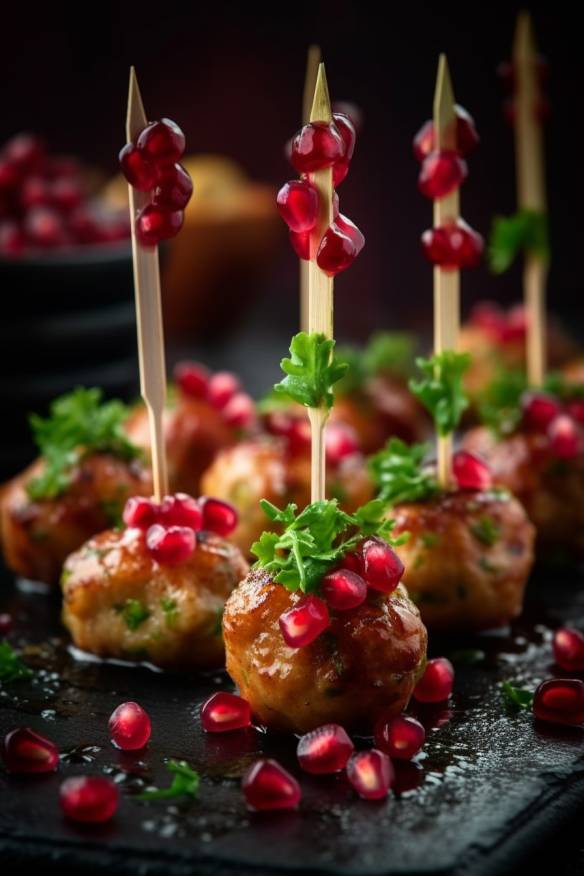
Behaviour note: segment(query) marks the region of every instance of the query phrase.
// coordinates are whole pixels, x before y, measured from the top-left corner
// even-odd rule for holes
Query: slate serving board
[[[563,622],[584,625],[584,575],[573,570],[550,574],[532,584],[525,616],[508,631],[445,643],[433,639],[433,654],[450,654],[458,664],[454,696],[448,706],[418,712],[428,729],[426,748],[415,764],[398,765],[398,788],[385,803],[367,803],[357,799],[343,778],[302,776],[295,765],[294,740],[250,730],[215,738],[201,733],[197,707],[211,691],[228,686],[223,673],[180,678],[140,668],[76,660],[70,653],[58,619],[57,599],[13,588],[8,575],[0,591],[0,611],[9,610],[17,619],[11,639],[35,670],[34,680],[0,690],[0,734],[23,723],[52,737],[60,746],[63,762],[57,776],[16,778],[0,772],[0,860],[6,865],[42,864],[45,872],[158,876],[212,875],[274,876],[278,874],[378,876],[389,874],[444,874],[478,876],[510,873],[584,804],[584,729],[535,724],[530,712],[510,713],[502,702],[498,684],[503,678],[530,689],[556,671],[551,657],[551,630]],[[64,821],[56,801],[61,778],[80,773],[105,773],[119,782],[123,797],[115,820],[103,827],[81,828]],[[239,786],[242,773],[261,751],[277,758],[300,777],[304,796],[298,812],[271,814],[248,813]],[[127,699],[136,699],[149,711],[154,726],[151,742],[143,752],[124,754],[113,749],[107,735],[107,719],[115,706]],[[184,758],[203,775],[199,798],[191,802],[139,802],[131,796],[148,785],[168,785],[164,757]]]

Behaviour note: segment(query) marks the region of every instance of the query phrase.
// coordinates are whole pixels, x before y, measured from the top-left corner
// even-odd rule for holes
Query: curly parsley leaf
[[[7,641],[0,641],[0,683],[9,684],[17,681],[26,680],[32,677],[33,673],[24,663],[19,655],[11,646]]]
[[[503,681],[500,685],[500,688],[504,703],[509,708],[515,711],[522,709],[527,709],[531,707],[534,697],[533,693],[525,689],[517,688],[507,681]]]
[[[149,800],[172,799],[184,796],[195,798],[197,796],[200,782],[200,777],[198,773],[190,767],[186,761],[178,761],[170,759],[166,765],[173,777],[169,787],[162,789],[156,789],[143,792],[135,797],[139,800]]]
[[[482,422],[498,436],[507,435],[514,431],[521,418],[520,400],[527,387],[526,377],[522,371],[514,370],[501,370],[496,376],[479,398],[479,414]]]
[[[391,506],[403,502],[414,502],[426,499],[437,493],[438,485],[435,476],[423,469],[423,462],[429,448],[423,444],[409,445],[397,438],[392,438],[381,451],[369,458],[368,466],[371,477],[377,488],[380,499]]]
[[[341,346],[334,353],[338,362],[347,364],[348,370],[336,389],[338,395],[345,395],[361,388],[367,379],[383,373],[403,378],[407,377],[413,370],[416,341],[412,334],[397,332],[377,332],[372,335],[367,345],[362,349],[352,346]]]
[[[348,365],[335,360],[333,353],[335,343],[334,339],[327,339],[323,334],[300,332],[292,338],[290,349],[291,357],[281,360],[281,368],[287,376],[274,387],[275,391],[307,407],[315,408],[324,407],[331,408],[333,403],[332,387],[346,374]]]
[[[493,224],[489,249],[489,260],[491,268],[495,273],[503,273],[510,267],[519,252],[527,252],[536,254],[545,259],[549,258],[548,224],[546,215],[535,210],[521,210],[511,217],[496,217]]]
[[[410,380],[410,389],[432,415],[438,433],[443,436],[450,434],[457,428],[463,411],[467,408],[468,402],[463,389],[463,376],[470,363],[470,354],[447,350],[428,359],[419,358],[415,361],[424,375],[422,380]]]

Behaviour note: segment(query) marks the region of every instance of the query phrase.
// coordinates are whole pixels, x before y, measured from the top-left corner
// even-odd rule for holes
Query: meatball
[[[150,495],[152,491],[151,473],[139,460],[128,462],[108,453],[91,453],[76,462],[70,473],[70,482],[65,491],[55,498],[32,500],[27,491],[27,484],[43,471],[44,463],[42,457],[10,482],[3,491],[0,515],[3,551],[6,563],[15,573],[26,578],[53,584],[58,582],[64,560],[90,537],[119,521],[126,499],[133,495]]]
[[[584,385],[584,356],[580,356],[569,361],[562,369],[562,373],[569,385]]]
[[[418,611],[401,585],[391,594],[373,594],[359,607],[331,617],[331,627],[306,647],[294,649],[286,645],[279,626],[279,616],[298,602],[302,595],[272,582],[264,569],[253,569],[230,597],[226,605],[223,620],[227,670],[260,723],[277,730],[305,732],[330,722],[337,722],[348,728],[369,731],[380,712],[398,715],[407,704],[417,680],[425,665],[427,634]]]
[[[197,534],[197,547],[189,559],[177,566],[161,566],[146,551],[144,533],[136,529],[106,531],[93,538],[67,559],[62,576],[63,602],[63,620],[76,646],[99,656],[148,661],[160,667],[176,669],[199,669],[216,667],[222,665],[224,652],[221,631],[221,618],[225,601],[233,589],[249,570],[247,564],[237,549],[218,536],[202,532]]]
[[[406,503],[392,508],[392,516],[396,522],[392,535],[408,532],[410,537],[405,544],[396,548],[405,566],[403,581],[413,601],[418,605],[424,622],[433,629],[452,630],[481,630],[505,625],[521,612],[525,586],[533,561],[534,528],[520,503],[509,494],[498,491],[470,492],[444,493],[428,502]]]
[[[258,501],[263,498],[281,507],[292,501],[302,508],[310,502],[310,451],[296,454],[287,452],[285,441],[267,438],[243,442],[220,453],[202,478],[202,493],[225,500],[235,506],[239,514],[238,527],[230,538],[244,553],[248,553],[251,545],[258,539],[266,527],[267,519]],[[361,454],[352,454],[341,461],[337,467],[328,467],[327,488],[329,497],[337,497],[343,509],[352,512],[373,497],[373,490]]]

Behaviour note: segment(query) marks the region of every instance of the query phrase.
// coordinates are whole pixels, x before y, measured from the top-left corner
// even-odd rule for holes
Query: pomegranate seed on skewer
[[[72,820],[83,823],[100,823],[110,820],[116,812],[119,799],[119,792],[117,786],[110,779],[99,776],[80,776],[66,779],[62,784],[60,790],[60,803],[65,815]]]
[[[236,529],[238,522],[238,513],[236,509],[228,503],[221,500],[209,497],[201,497],[199,501],[203,516],[203,529],[213,532],[223,537],[227,537]]]
[[[456,129],[457,151],[463,156],[467,155],[477,147],[479,140],[474,121],[468,112],[461,105],[455,105],[456,119]],[[433,121],[429,120],[422,127],[415,136],[413,143],[414,153],[418,161],[423,161],[435,148],[434,128]]]
[[[217,692],[207,699],[201,706],[200,713],[203,730],[212,733],[221,733],[245,728],[251,726],[251,711],[249,703],[241,697],[227,692]]]
[[[151,722],[148,714],[137,702],[129,701],[118,706],[110,717],[108,725],[112,742],[120,749],[126,751],[138,750],[145,747],[151,737]]]
[[[381,538],[373,537],[367,539],[362,545],[363,569],[363,575],[368,585],[374,589],[386,593],[392,593],[398,585],[404,572],[404,566],[398,555]]]
[[[492,486],[492,478],[489,466],[486,462],[477,455],[469,451],[462,450],[454,454],[453,461],[453,475],[459,488],[465,490],[489,490]]]
[[[296,779],[285,770],[277,761],[270,759],[260,759],[243,775],[242,787],[248,806],[255,810],[279,810],[296,808],[300,804],[301,794],[300,787]]]
[[[424,252],[430,262],[448,270],[476,267],[479,263],[484,249],[484,241],[480,234],[476,233],[463,219],[459,219],[454,223],[449,223],[441,227],[430,229],[424,232],[421,239]]]
[[[360,575],[346,569],[340,569],[327,574],[322,580],[322,593],[331,609],[338,611],[344,611],[357,607],[363,603],[367,595],[367,585],[365,581]]]
[[[163,526],[159,524],[155,524],[148,529],[146,536],[146,545],[148,552],[156,562],[162,565],[174,566],[186,561],[192,554],[196,546],[196,537],[194,532],[190,527],[178,526]]]
[[[177,363],[177,365],[174,370],[174,378],[178,386],[185,395],[200,399],[206,397],[210,375],[208,370],[200,364],[188,362]]]
[[[454,668],[448,659],[440,657],[428,660],[424,673],[418,682],[413,692],[413,696],[419,703],[440,703],[448,699],[452,692],[454,679]]]
[[[342,214],[337,212],[335,219],[335,224],[354,244],[357,256],[361,251],[365,243],[365,238],[360,230],[352,221]]]
[[[431,152],[424,160],[420,172],[418,182],[418,187],[421,193],[431,199],[441,199],[459,187],[466,178],[468,172],[466,163],[454,150],[440,150]]]
[[[4,739],[2,751],[2,757],[6,768],[9,773],[22,774],[32,774],[52,772],[57,769],[59,762],[59,751],[56,745],[52,741],[28,727],[19,727],[9,732]]]
[[[567,460],[573,459],[581,454],[584,446],[582,436],[577,426],[571,418],[567,415],[559,414],[550,424],[547,432],[550,443],[550,448],[553,455],[560,459]]]
[[[329,626],[330,620],[327,605],[323,600],[315,596],[305,596],[295,606],[289,609],[280,616],[279,623],[285,642],[289,647],[298,648],[307,646],[319,636]]]
[[[146,247],[156,245],[161,241],[175,236],[181,229],[184,219],[183,211],[171,211],[153,204],[147,204],[138,214],[136,220],[136,231],[139,242]]]
[[[422,724],[414,718],[406,715],[399,715],[389,719],[381,717],[376,723],[374,731],[374,738],[376,747],[394,759],[403,760],[410,760],[423,747],[425,740],[425,730]]]
[[[348,760],[354,750],[353,743],[342,726],[335,724],[327,724],[303,735],[299,740],[297,750],[297,757],[302,769],[311,774],[328,774],[338,772],[346,767]]]
[[[310,260],[310,232],[299,232],[289,231],[289,238],[294,251],[298,257],[304,260]]]
[[[303,127],[293,138],[290,160],[297,173],[309,173],[331,166],[344,157],[346,148],[343,138],[335,125],[322,122],[311,122]]]
[[[333,114],[333,121],[345,145],[345,149],[343,157],[343,161],[350,162],[353,156],[356,140],[356,129],[354,124],[350,117],[344,113],[337,112]]]
[[[558,630],[554,633],[553,644],[553,652],[555,661],[564,671],[584,671],[584,636],[580,631],[573,628],[565,627]]]
[[[317,251],[316,260],[319,267],[329,276],[334,276],[350,266],[358,254],[357,246],[352,238],[342,231],[335,221],[326,231],[321,240]]]
[[[241,389],[240,381],[233,373],[225,371],[220,371],[211,376],[208,383],[207,395],[210,403],[218,409],[223,409],[234,395]]]
[[[376,749],[354,753],[347,764],[347,779],[362,799],[373,800],[385,799],[395,778],[395,773],[389,757],[383,752]]]
[[[177,493],[174,495],[165,496],[161,504],[159,514],[159,518],[162,523],[167,526],[188,527],[198,532],[202,527],[202,512],[199,503],[192,497],[184,493]]]
[[[533,711],[537,719],[548,722],[570,725],[578,725],[584,723],[584,682],[579,679],[550,679],[542,682],[535,692],[533,704]]]
[[[250,395],[244,392],[239,392],[231,397],[223,409],[223,417],[226,423],[234,428],[248,428],[253,424],[256,415],[255,404]]]
[[[527,427],[537,430],[545,430],[561,411],[561,405],[557,399],[544,393],[538,392],[525,392],[521,398],[521,404],[524,422]]]
[[[138,137],[136,145],[145,158],[158,166],[173,165],[181,158],[185,149],[185,137],[179,126],[170,119],[164,118],[159,121],[149,123],[142,131]]]
[[[138,528],[145,531],[158,521],[159,509],[155,502],[147,498],[138,496],[136,497],[130,497],[126,502],[123,513],[123,520],[126,526]]]
[[[193,192],[193,184],[190,175],[179,163],[172,166],[160,169],[157,174],[157,178],[152,200],[154,204],[169,210],[183,210],[189,202]]]
[[[284,221],[293,232],[308,232],[314,229],[318,218],[319,202],[318,192],[314,185],[307,180],[293,180],[285,184],[277,194],[277,206]]]
[[[156,169],[145,157],[141,151],[137,149],[134,144],[128,143],[122,149],[119,154],[119,162],[124,176],[128,183],[137,190],[143,192],[152,190],[156,183]]]

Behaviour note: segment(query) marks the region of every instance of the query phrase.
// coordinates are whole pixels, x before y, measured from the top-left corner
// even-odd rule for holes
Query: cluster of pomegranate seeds
[[[287,411],[276,411],[268,413],[265,417],[264,424],[266,429],[270,434],[286,439],[287,449],[292,456],[305,454],[309,450],[311,438],[309,421],[305,415],[296,415]],[[358,436],[354,429],[350,425],[340,422],[331,422],[327,427],[325,434],[325,447],[327,464],[333,467],[338,467],[345,460],[361,452]]]
[[[468,112],[461,105],[455,105],[456,119],[456,143],[457,151],[460,155],[465,156],[472,152],[479,145],[479,139],[474,120]],[[414,138],[413,146],[415,156],[420,163],[435,150],[435,144],[434,125],[432,120],[428,120],[420,129]]]
[[[584,682],[579,679],[549,679],[541,683],[535,693],[533,703],[533,711],[536,717],[543,721],[568,725],[578,725],[584,723]]]
[[[151,737],[151,722],[148,714],[137,702],[129,701],[118,706],[111,715],[109,721],[109,731],[112,742],[120,749],[126,751],[138,750],[145,747]]]
[[[100,776],[80,776],[66,779],[62,784],[60,790],[60,801],[61,807],[66,817],[74,821],[84,823],[102,823],[111,819],[116,812],[119,800],[119,790],[115,783],[108,778]]]
[[[119,159],[122,172],[132,187],[141,192],[150,192],[150,202],[139,211],[136,220],[136,233],[141,245],[149,247],[155,246],[161,241],[175,236],[181,229],[184,219],[184,210],[192,195],[193,187],[191,178],[183,166],[178,163],[185,150],[185,137],[180,128],[171,119],[163,119],[149,124],[140,132],[135,142],[126,144],[120,152]]]
[[[475,305],[471,313],[470,324],[482,329],[492,336],[493,340],[498,343],[511,343],[524,341],[527,328],[527,315],[523,305],[516,305],[506,311],[493,302],[485,301]]]
[[[516,104],[514,95],[517,83],[515,70],[511,61],[503,61],[497,67],[497,74],[501,80],[505,90],[512,96],[505,99],[503,103],[503,114],[507,123],[514,126],[516,118]],[[539,121],[545,122],[549,119],[551,112],[551,105],[547,96],[539,90],[534,99],[534,114]],[[549,77],[549,66],[547,60],[540,55],[537,59],[537,74],[540,90],[546,85]]]
[[[31,134],[19,134],[8,141],[0,152],[0,257],[18,257],[34,251],[69,248],[87,244],[109,243],[127,239],[130,234],[126,211],[114,211],[91,199],[81,166],[73,159],[49,155],[42,141]]]
[[[580,403],[564,405],[558,398],[542,392],[526,392],[522,397],[521,402],[524,427],[536,432],[542,432],[546,434],[551,455],[559,460],[570,460],[580,455],[584,450],[584,436],[582,425]]]
[[[429,660],[426,665],[424,673],[418,682],[413,692],[413,696],[419,703],[440,703],[446,701],[452,693],[454,678],[454,669],[451,663],[447,658],[440,657]]]
[[[191,362],[181,362],[175,367],[174,376],[177,385],[185,397],[197,399],[206,401],[222,414],[223,418],[227,424],[234,428],[241,429],[249,429],[256,423],[256,410],[254,401],[249,395],[241,390],[241,385],[236,375],[225,371],[211,375],[205,367],[197,363]]]
[[[59,751],[56,745],[50,740],[28,727],[19,727],[8,733],[4,739],[2,750],[2,758],[7,771],[16,774],[33,774],[53,772],[57,769],[59,762]]]
[[[242,788],[248,806],[252,809],[260,811],[293,809],[299,805],[301,798],[301,792],[300,787],[296,779],[276,761],[272,759],[260,759],[250,767],[243,777],[242,782]]]
[[[566,671],[575,672],[579,672],[584,671],[584,636],[580,631],[573,628],[564,627],[555,632],[553,640],[553,653],[556,664]]]
[[[484,248],[484,242],[482,236],[476,232],[462,219],[458,219],[456,223],[450,223],[440,227],[429,229],[423,233],[421,240],[424,252],[428,260],[433,264],[448,270],[453,270],[476,267],[480,262]]]
[[[296,605],[283,613],[279,619],[279,625],[284,639],[287,645],[292,648],[306,647],[310,644],[323,632],[327,629],[330,623],[330,618],[327,606],[323,599],[313,595],[303,597]]]
[[[493,484],[491,471],[486,461],[476,454],[465,450],[455,452],[453,459],[453,475],[459,489],[464,490],[487,490],[491,488]]]
[[[347,777],[350,783],[361,798],[368,800],[380,800],[386,798],[395,779],[395,773],[389,757],[382,751],[373,749],[354,753],[347,764]]]
[[[297,755],[299,763],[303,770],[312,774],[331,774],[343,770],[347,765],[348,761],[354,750],[354,745],[343,727],[337,724],[327,724],[303,735],[298,742]]]
[[[201,723],[204,731],[212,733],[221,733],[245,728],[251,726],[251,711],[249,703],[241,697],[227,692],[217,692],[207,699],[202,705],[200,711]]]

